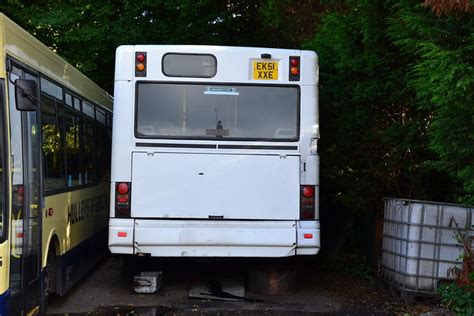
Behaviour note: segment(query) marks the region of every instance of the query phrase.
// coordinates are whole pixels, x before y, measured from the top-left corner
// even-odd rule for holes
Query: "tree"
[[[0,5],[0,9],[39,39],[103,87],[112,93],[114,64],[114,51],[119,45],[130,44],[184,44],[257,45],[264,36],[264,32],[259,32],[258,8],[261,1],[222,1],[202,0],[198,1],[180,0],[141,0],[133,1],[121,0],[93,1],[30,1],[8,0]]]
[[[432,8],[435,13],[439,16],[443,14],[448,14],[452,12],[472,12],[473,8],[470,4],[470,0],[425,0],[424,5]]]
[[[446,12],[445,16],[439,17],[435,16],[422,7],[416,0],[408,1],[402,1],[394,7],[396,11],[391,20],[389,35],[401,50],[404,56],[411,58],[409,87],[416,92],[416,100],[418,108],[427,110],[432,114],[427,118],[429,125],[429,148],[439,156],[431,161],[431,165],[440,170],[448,172],[451,177],[463,184],[457,191],[456,197],[460,203],[474,203],[474,35],[474,17],[472,11],[460,12],[451,9],[456,5],[447,6],[447,1],[443,1],[444,7],[440,5],[437,12]]]

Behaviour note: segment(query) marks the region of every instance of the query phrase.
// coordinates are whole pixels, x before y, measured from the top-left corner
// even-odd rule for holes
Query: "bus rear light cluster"
[[[303,185],[305,186],[301,186],[300,193],[300,219],[303,220],[314,220],[315,216],[315,187],[310,185]]]
[[[298,56],[290,56],[289,59],[289,81],[299,81],[300,79],[300,57]]]
[[[18,206],[22,205],[23,204],[24,196],[24,189],[23,185],[14,185],[13,188],[13,203]]]
[[[147,60],[146,52],[136,52],[135,55],[135,76],[138,77],[146,77],[146,58]]]
[[[115,216],[119,218],[130,218],[130,201],[131,187],[131,183],[127,182],[121,182],[116,184],[115,197]]]

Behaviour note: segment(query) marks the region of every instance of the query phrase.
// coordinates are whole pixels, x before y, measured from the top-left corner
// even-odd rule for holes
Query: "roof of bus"
[[[0,60],[0,75],[6,75],[5,54],[14,58],[47,76],[82,96],[111,110],[112,110],[112,97],[95,83],[66,61],[2,13],[0,13],[0,51],[3,56]]]
[[[284,48],[257,47],[239,46],[229,46],[207,45],[175,45],[141,44],[135,44],[133,45],[122,45],[119,47],[134,47],[138,49],[155,48],[167,52],[180,51],[188,52],[197,50],[201,53],[203,51],[209,52],[228,51],[236,51],[240,53],[249,52],[258,52],[260,53],[265,51],[272,52],[278,52],[282,54],[293,55],[299,55],[302,51],[313,56],[316,56],[316,52],[309,50],[292,49]]]

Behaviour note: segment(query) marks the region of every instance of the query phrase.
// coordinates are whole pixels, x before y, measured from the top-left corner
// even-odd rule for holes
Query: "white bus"
[[[282,257],[317,254],[320,247],[319,199],[318,114],[318,73],[317,54],[311,51],[258,48],[209,46],[136,45],[118,47],[116,57],[112,148],[111,205],[109,228],[109,248],[113,254],[159,257]]]

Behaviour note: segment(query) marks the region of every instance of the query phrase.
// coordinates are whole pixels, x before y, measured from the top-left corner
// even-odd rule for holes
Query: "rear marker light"
[[[292,67],[291,70],[291,74],[294,75],[298,75],[299,73],[299,69],[296,67]]]
[[[119,182],[116,184],[115,197],[115,217],[120,218],[130,218],[130,210],[131,188],[131,182]]]
[[[314,188],[311,186],[305,186],[304,188],[303,186],[303,191],[302,193],[304,197],[309,198],[313,197],[314,195]]]
[[[146,77],[147,60],[147,56],[146,52],[136,52],[135,55],[135,76],[138,77]]]
[[[118,196],[117,198],[117,202],[120,203],[127,203],[128,201],[128,196],[125,196],[121,197],[123,196]]]
[[[128,193],[129,189],[129,185],[126,183],[122,182],[117,185],[117,192],[120,194],[124,194]]]
[[[137,54],[136,59],[137,61],[141,63],[145,61],[145,55],[143,54]]]
[[[19,187],[18,185],[17,191],[17,195],[19,196],[23,196],[24,194],[24,188],[21,184]]]
[[[313,185],[302,185],[300,189],[300,219],[303,220],[314,220],[315,218],[315,186]]]
[[[312,234],[306,233],[308,234],[304,234],[304,238],[307,239],[312,239],[313,238],[313,234]]]
[[[118,232],[117,236],[120,237],[127,237],[127,233],[125,232]]]
[[[288,67],[289,73],[289,81],[299,81],[300,79],[301,66],[300,61],[300,57],[298,56],[290,56],[289,59],[289,69]]]
[[[310,220],[314,219],[314,215],[313,211],[303,211],[301,219],[306,220]]]

